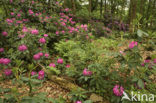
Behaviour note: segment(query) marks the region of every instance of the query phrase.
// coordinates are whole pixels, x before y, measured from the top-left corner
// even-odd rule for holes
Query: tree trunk
[[[91,12],[92,6],[92,0],[89,0],[89,16],[91,16]]]
[[[151,11],[152,7],[151,9],[152,4],[152,0],[149,0],[148,7],[146,13],[146,20],[148,21],[150,16],[152,12]],[[148,23],[146,25],[148,28]]]
[[[130,33],[133,33],[134,31],[134,27],[133,22],[136,17],[136,4],[137,6],[136,2],[138,1],[134,0],[130,0],[130,4],[129,15],[129,25],[130,23],[129,29]]]
[[[107,0],[105,0],[105,13],[107,9]]]
[[[114,15],[115,7],[114,0],[111,0],[111,14]]]
[[[100,18],[102,18],[102,14],[103,6],[103,0],[101,0],[100,7]]]
[[[74,15],[76,11],[76,7],[75,2],[74,0],[71,0],[73,13]]]

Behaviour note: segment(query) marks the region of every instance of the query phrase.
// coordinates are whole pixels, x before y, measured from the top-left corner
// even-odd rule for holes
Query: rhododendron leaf
[[[29,81],[29,78],[25,77],[21,77],[21,80],[24,81]]]
[[[133,77],[132,81],[135,82],[139,81],[138,80],[138,78],[137,77]]]
[[[31,79],[30,81],[34,83],[41,83],[43,81],[36,79]]]
[[[138,85],[140,88],[144,88],[144,84],[143,80],[139,79],[138,81]]]
[[[145,32],[139,29],[138,28],[137,35],[140,37],[144,36],[142,35],[148,36],[150,35]]]
[[[3,99],[1,97],[0,99],[0,103],[3,103]],[[0,17],[0,19],[1,19],[1,18]]]
[[[84,101],[84,103],[92,103],[92,101],[91,100],[88,100]]]

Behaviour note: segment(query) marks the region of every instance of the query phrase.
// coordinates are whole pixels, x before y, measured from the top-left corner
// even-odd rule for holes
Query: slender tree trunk
[[[130,4],[129,17],[129,21],[130,27],[129,25],[129,30],[132,34],[134,31],[134,27],[133,22],[136,17],[136,7],[137,3],[136,5],[137,0],[130,0]]]
[[[102,14],[103,6],[103,0],[101,0],[100,7],[100,18],[102,18]]]
[[[63,5],[66,9],[67,5],[66,7],[67,2],[68,1],[64,0],[64,5]]]
[[[114,0],[111,0],[111,14],[114,15],[115,7]]]
[[[107,0],[105,0],[105,13],[107,9]]]
[[[148,7],[146,13],[146,20],[148,21],[150,16],[152,12],[151,12],[152,0],[147,1],[149,2],[148,5]],[[146,25],[148,28],[148,23]]]
[[[92,7],[92,0],[89,0],[89,16],[91,16],[91,13],[92,9],[91,11]]]
[[[76,10],[76,8],[75,1],[73,0],[71,0],[73,13],[75,14]]]

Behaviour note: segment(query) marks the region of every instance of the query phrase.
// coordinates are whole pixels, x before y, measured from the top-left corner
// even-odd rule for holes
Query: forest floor
[[[46,93],[47,95],[47,97],[57,99],[55,98],[59,98],[60,96],[64,98],[65,99],[69,100],[69,96],[68,95],[69,91],[64,89],[65,88],[61,88],[60,85],[57,84],[49,80],[48,80],[44,82],[43,82],[42,86],[37,87],[34,89],[37,89],[36,93]],[[1,81],[0,83],[0,87],[7,89],[9,88],[11,89],[18,86],[15,85],[17,84],[12,84],[11,80],[4,80],[6,81]],[[16,89],[18,89],[19,93],[24,94],[28,93],[29,90],[28,86],[24,85],[20,86]],[[2,93],[1,92],[0,97],[4,97],[2,96],[5,95],[5,93]]]

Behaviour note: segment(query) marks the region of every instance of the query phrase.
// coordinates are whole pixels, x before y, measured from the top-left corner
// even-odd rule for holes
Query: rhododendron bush
[[[87,21],[88,16],[81,21],[74,12],[73,8],[66,8],[61,0],[2,0],[3,7],[5,14],[0,22],[0,68],[2,80],[6,81],[11,80],[15,86],[9,91],[10,95],[4,96],[1,100],[1,86],[0,89],[0,101],[2,100],[6,103],[53,103],[67,103],[65,99],[60,97],[61,98],[53,99],[45,96],[48,95],[38,93],[37,86],[44,86],[45,81],[49,82],[50,76],[64,78],[77,85],[83,88],[82,91],[77,88],[69,93],[71,97],[67,98],[71,103],[93,103],[96,101],[88,100],[91,93],[94,93],[111,103],[128,103],[132,101],[122,100],[122,98],[126,92],[129,96],[132,91],[138,91],[144,93],[150,93],[154,94],[156,92],[155,77],[156,64],[155,47],[155,41],[152,33],[149,33],[152,36],[139,36],[147,33],[139,30],[131,36],[127,38],[128,25],[121,22],[114,22],[115,26],[120,31],[112,30],[112,22],[106,25],[102,22],[93,20]],[[29,88],[27,93],[23,96],[18,87],[26,86]],[[150,52],[147,49],[152,48]],[[121,38],[117,36],[120,34]]]

